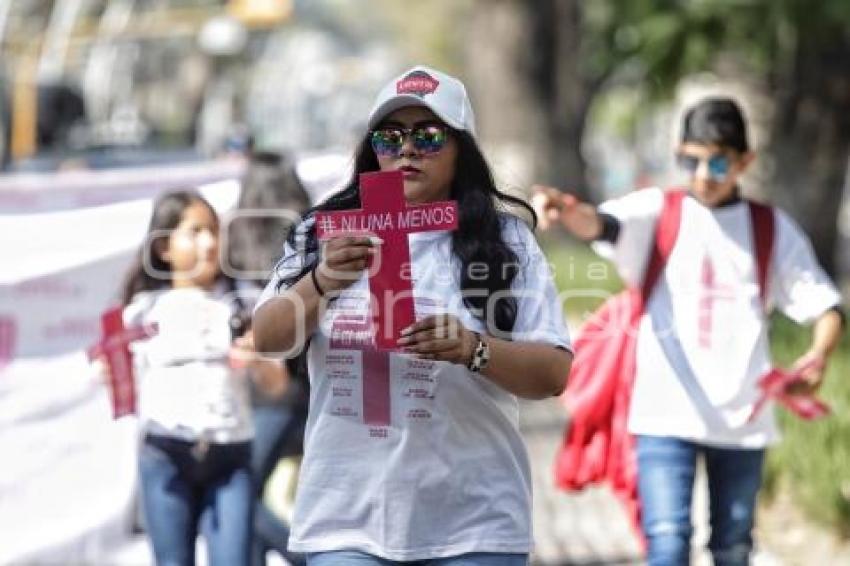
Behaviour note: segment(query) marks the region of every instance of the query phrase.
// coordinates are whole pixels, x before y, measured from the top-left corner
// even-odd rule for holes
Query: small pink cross
[[[109,381],[114,419],[136,412],[136,401],[135,382],[133,369],[132,356],[129,350],[129,344],[134,341],[153,336],[157,331],[156,325],[140,326],[125,328],[123,322],[123,307],[117,306],[106,311],[101,317],[102,336],[99,342],[88,349],[87,354],[90,361],[103,356],[109,368],[110,383]]]
[[[10,361],[14,359],[17,343],[17,320],[12,316],[0,316],[0,370],[2,370]]]
[[[753,407],[747,422],[753,422],[769,400],[775,401],[805,420],[813,420],[827,416],[830,412],[829,406],[812,394],[791,394],[786,391],[794,384],[805,380],[803,376],[808,370],[816,368],[823,370],[823,362],[813,360],[798,369],[786,370],[779,368],[774,368],[760,377],[758,384],[760,395]]]

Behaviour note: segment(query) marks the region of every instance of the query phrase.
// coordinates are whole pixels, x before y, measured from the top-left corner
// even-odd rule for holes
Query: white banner
[[[146,231],[153,198],[167,190],[196,186],[221,214],[233,208],[237,202],[242,163],[229,161],[221,162],[121,170],[9,176],[0,178],[0,283],[0,452],[3,462],[0,477],[0,563],[103,563],[107,555],[128,538],[135,497],[136,467],[136,427],[133,418],[112,421],[106,388],[92,375],[83,350],[99,339],[99,315],[117,300],[122,279]]]

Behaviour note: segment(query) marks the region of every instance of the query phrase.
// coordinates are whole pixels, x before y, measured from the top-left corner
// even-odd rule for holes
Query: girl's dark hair
[[[704,99],[687,111],[683,119],[681,142],[687,143],[711,144],[734,149],[741,153],[747,152],[748,148],[746,124],[741,110],[735,101],[729,98],[718,97]]]
[[[243,181],[235,217],[226,227],[227,268],[235,270],[230,275],[243,279],[253,280],[257,284],[266,284],[269,268],[279,256],[287,232],[310,205],[310,199],[296,172],[294,161],[287,156],[269,152],[252,153]],[[259,215],[239,216],[241,210],[267,212]],[[281,213],[292,213],[293,220],[284,217]],[[253,275],[263,273],[262,278]]]
[[[518,257],[503,239],[497,203],[502,207],[513,205],[526,209],[536,225],[536,217],[533,211],[524,201],[506,194],[497,189],[490,169],[474,138],[466,131],[450,130],[458,146],[455,170],[449,197],[458,202],[459,218],[458,228],[452,235],[452,251],[461,262],[460,285],[465,306],[484,323],[490,333],[511,333],[517,314],[517,300],[508,292],[519,270]],[[362,140],[355,154],[354,171],[346,187],[305,214],[305,222],[317,211],[340,210],[361,207],[357,180],[361,173],[379,170],[378,161],[368,137]],[[301,224],[310,227],[301,234],[296,227],[287,235],[287,242],[300,255],[306,259],[300,272],[281,280],[280,287],[290,287],[313,268],[318,260],[318,248],[314,222]],[[488,301],[496,292],[500,298],[492,306],[493,320],[486,320],[488,313]],[[471,272],[470,267],[472,263],[487,264],[486,277],[479,271]]]
[[[168,234],[178,226],[186,209],[193,204],[198,203],[203,204],[217,217],[213,207],[199,194],[192,190],[179,190],[162,195],[154,201],[153,211],[144,242],[134,260],[123,285],[122,303],[127,306],[137,293],[166,288],[171,285],[171,265],[161,258],[167,244]]]
[[[227,243],[228,265],[241,280],[252,280],[256,283],[265,285],[269,277],[258,279],[252,274],[267,273],[278,257],[288,231],[299,223],[294,223],[275,213],[285,211],[301,215],[310,207],[310,198],[296,171],[295,162],[289,155],[269,152],[256,152],[251,154],[248,168],[242,181],[242,188],[237,206],[237,213],[241,210],[256,210],[272,212],[261,216],[236,217],[227,226]],[[306,359],[302,356],[285,362],[291,377],[307,381]]]

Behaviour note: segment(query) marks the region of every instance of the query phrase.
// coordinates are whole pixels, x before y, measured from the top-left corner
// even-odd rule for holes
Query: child
[[[258,349],[264,352],[307,351],[311,392],[304,456],[298,488],[290,549],[308,553],[309,566],[384,565],[421,561],[440,566],[525,566],[531,547],[531,481],[527,456],[518,428],[518,396],[540,400],[561,392],[572,359],[561,310],[541,252],[530,230],[515,216],[498,212],[497,203],[528,206],[498,191],[476,141],[473,115],[464,85],[454,77],[420,66],[390,82],[378,96],[355,160],[355,172],[347,187],[316,208],[323,210],[359,209],[358,174],[368,171],[403,171],[405,200],[410,204],[457,200],[459,216],[458,231],[412,234],[409,239],[414,298],[418,320],[396,342],[405,352],[377,352],[368,338],[360,344],[346,343],[358,321],[368,321],[369,289],[365,271],[368,257],[380,258],[380,243],[366,236],[336,237],[317,249],[314,209],[289,237],[282,259],[254,314]],[[362,393],[365,382],[387,379],[390,421],[375,426],[363,415],[376,398]]]
[[[737,182],[754,157],[749,150],[744,119],[737,105],[727,98],[704,99],[685,114],[677,160],[691,176],[689,192],[682,202],[680,227],[675,244],[639,324],[636,369],[628,419],[628,431],[637,437],[638,490],[642,507],[642,528],[648,543],[648,560],[650,565],[680,565],[689,563],[691,500],[697,455],[704,455],[708,475],[711,534],[709,548],[717,565],[747,564],[752,547],[751,535],[765,448],[779,440],[772,411],[763,411],[751,423],[747,420],[760,393],[756,382],[771,367],[768,348],[767,309],[778,308],[799,323],[814,323],[814,337],[810,350],[796,362],[796,367],[810,366],[804,389],[809,392],[819,387],[827,359],[839,340],[842,322],[837,291],[817,264],[808,239],[784,212],[775,209],[775,238],[762,302],[749,204],[741,198]],[[657,189],[641,190],[595,208],[548,187],[538,187],[534,199],[536,211],[544,217],[543,225],[555,220],[614,262],[628,285],[641,287],[663,202],[663,192]]]
[[[253,507],[255,498],[250,465],[252,428],[246,372],[269,389],[277,388],[285,376],[279,363],[259,361],[253,354],[252,334],[242,326],[241,303],[234,281],[223,276],[219,268],[219,224],[214,209],[196,193],[184,191],[167,194],[156,201],[145,244],[129,274],[124,289],[125,325],[157,324],[159,332],[149,340],[131,345],[140,386],[140,412],[144,435],[140,457],[140,472],[145,520],[157,564],[194,564],[195,539],[199,530],[206,537],[210,564],[226,566],[249,564]],[[240,368],[230,360],[247,361],[247,367]]]

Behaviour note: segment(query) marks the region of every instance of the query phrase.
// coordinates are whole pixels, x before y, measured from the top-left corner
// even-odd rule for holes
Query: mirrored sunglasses
[[[376,154],[381,156],[396,157],[400,155],[406,137],[410,135],[415,151],[422,154],[433,154],[439,152],[446,144],[448,137],[448,129],[445,125],[431,124],[409,128],[404,128],[393,126],[387,126],[376,129],[371,132],[371,144]]]
[[[710,178],[718,182],[724,181],[730,169],[730,158],[723,154],[715,154],[705,158],[702,158],[691,155],[683,154],[677,154],[677,160],[678,166],[692,175],[698,171],[701,162],[707,161],[707,167]]]

